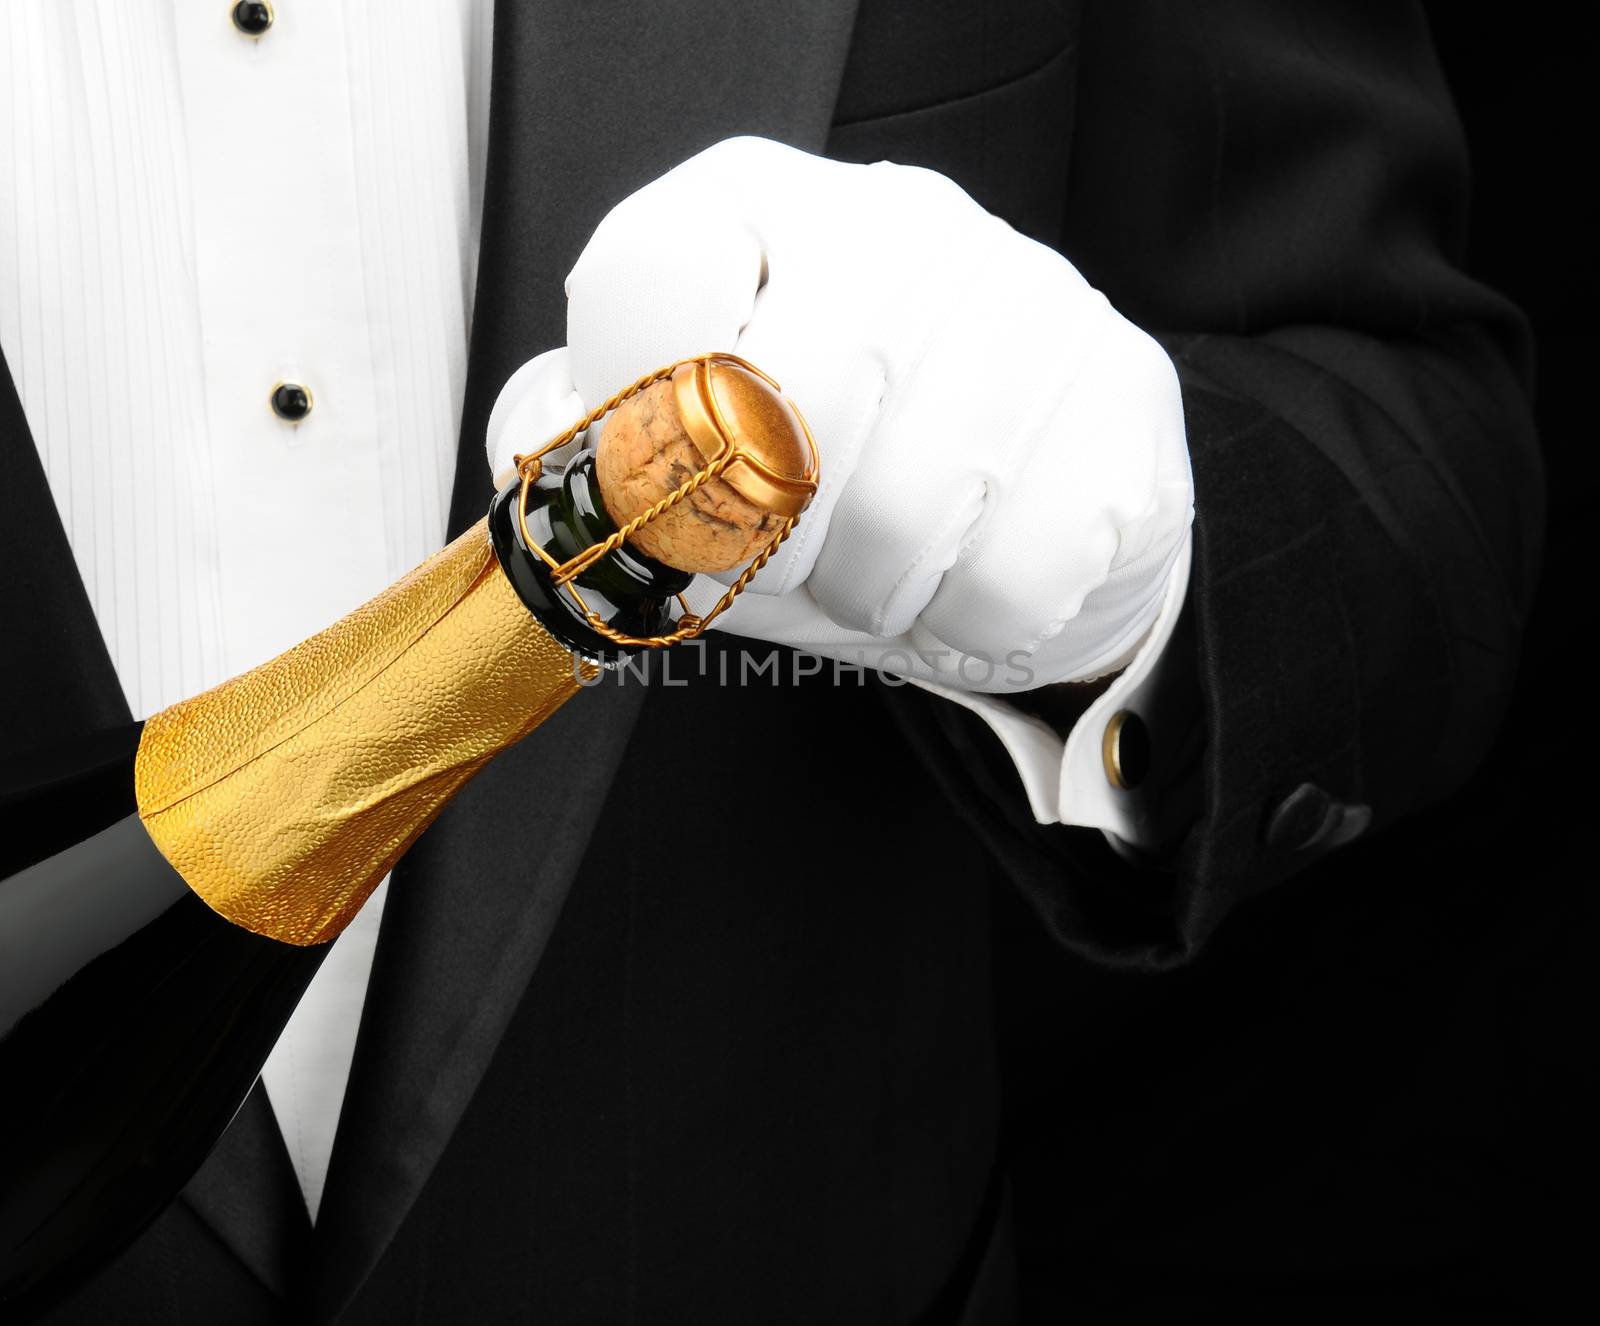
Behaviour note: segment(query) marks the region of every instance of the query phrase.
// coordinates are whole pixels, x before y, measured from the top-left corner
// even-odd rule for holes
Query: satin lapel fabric
[[[309,1248],[312,1228],[299,1184],[263,1085],[258,1081],[209,1158],[182,1192],[180,1199],[262,1283],[282,1298],[291,1297]]]
[[[4,684],[0,686],[0,760],[9,760],[25,752],[129,724],[132,716],[82,581],[7,366],[0,357],[0,567],[0,623],[4,623]]]
[[[674,164],[723,137],[755,132],[819,152],[824,146],[855,15],[856,0],[822,0],[794,11],[708,0],[666,7],[615,0],[555,0],[529,5],[496,4],[489,146],[476,307],[451,521],[452,536],[482,516],[492,492],[483,431],[498,389],[522,362],[565,340],[564,277],[609,206]],[[643,700],[645,688],[600,686],[579,697],[479,775],[402,862],[391,887],[312,1251],[303,1304],[316,1320],[336,1319],[378,1263],[426,1182],[468,1103],[539,963]]]

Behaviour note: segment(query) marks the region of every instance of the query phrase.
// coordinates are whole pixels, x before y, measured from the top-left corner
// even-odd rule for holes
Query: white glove
[[[705,150],[623,201],[601,222],[568,278],[568,346],[530,362],[505,387],[488,428],[491,466],[506,480],[514,453],[531,450],[623,385],[660,366],[704,351],[732,350],[773,376],[807,416],[821,455],[821,489],[791,538],[718,624],[728,630],[961,690],[1002,693],[1103,674],[1126,662],[1152,625],[1187,542],[1193,500],[1178,384],[1170,360],[1154,341],[1118,314],[1061,255],[1017,233],[936,172],[886,163],[841,164],[765,140],[739,137]],[[721,591],[701,578],[689,602],[704,612]]]

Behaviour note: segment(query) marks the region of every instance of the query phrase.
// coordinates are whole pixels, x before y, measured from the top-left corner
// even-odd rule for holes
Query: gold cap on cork
[[[758,557],[806,507],[817,489],[818,454],[804,419],[771,378],[736,356],[714,353],[673,365],[610,413],[596,449],[596,473],[608,513],[643,554],[681,570],[714,573]]]
[[[800,515],[816,492],[816,448],[803,418],[774,381],[755,367],[732,355],[714,355],[680,364],[672,376],[674,398],[682,424],[708,465],[732,451],[736,455],[720,476],[738,493],[773,516]]]

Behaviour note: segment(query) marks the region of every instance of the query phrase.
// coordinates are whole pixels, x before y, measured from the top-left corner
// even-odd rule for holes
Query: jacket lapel
[[[289,1298],[305,1260],[312,1229],[300,1186],[265,1090],[258,1081],[208,1159],[185,1188],[180,1198],[239,1260],[280,1297]]]
[[[478,520],[492,494],[482,435],[500,384],[526,359],[565,340],[564,277],[609,206],[672,165],[725,136],[751,132],[822,150],[849,40],[857,0],[820,0],[806,7],[734,6],[714,0],[652,6],[613,0],[552,0],[532,5],[496,4],[488,161],[472,349],[451,516],[452,534]],[[543,953],[643,699],[643,687],[599,685],[576,699],[471,783],[401,864],[391,888],[314,1243],[309,1306],[323,1320],[340,1314],[380,1259],[415,1201],[462,1115]]]
[[[0,567],[0,623],[5,623],[3,671],[0,675],[0,755],[7,757],[36,748],[46,748],[132,722],[131,714],[81,578],[7,366],[0,357]]]

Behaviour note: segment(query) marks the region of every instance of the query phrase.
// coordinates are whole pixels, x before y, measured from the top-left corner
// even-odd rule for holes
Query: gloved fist
[[[961,689],[1001,693],[1099,675],[1122,664],[1152,625],[1189,534],[1192,490],[1176,374],[1161,347],[1116,312],[1065,259],[988,214],[947,178],[919,167],[841,164],[761,139],[733,138],[704,151],[624,200],[601,222],[568,278],[568,346],[537,357],[507,383],[489,424],[490,462],[505,482],[513,453],[530,451],[623,385],[671,361],[712,350],[732,350],[773,376],[806,414],[821,454],[821,490],[790,539],[717,625],[727,630]],[[690,606],[704,612],[721,592],[717,584],[697,584]]]

